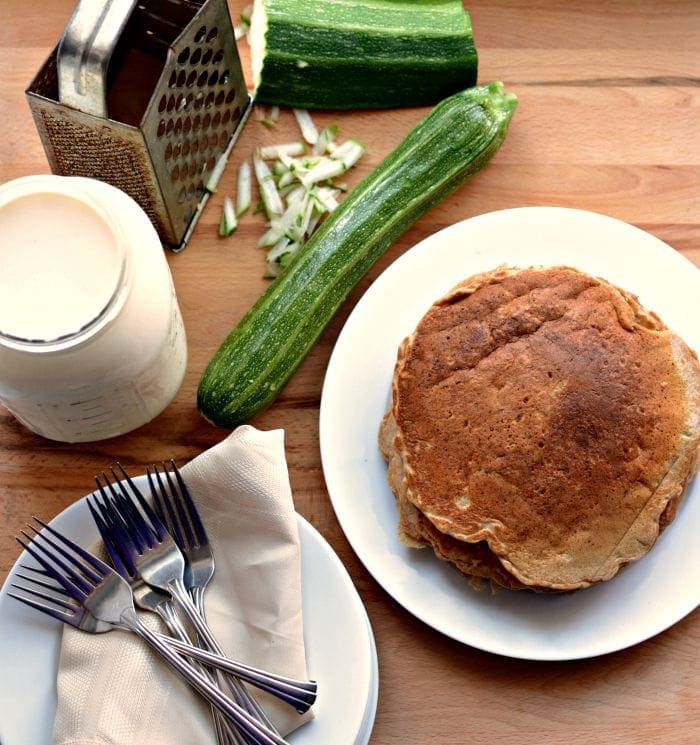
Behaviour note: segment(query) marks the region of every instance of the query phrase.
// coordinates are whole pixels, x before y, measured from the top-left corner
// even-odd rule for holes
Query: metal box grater
[[[226,0],[81,0],[61,39],[26,90],[27,98],[53,173],[96,178],[120,188],[138,202],[150,218],[164,244],[177,251],[184,248],[210,194],[203,187],[218,158],[228,156],[249,113],[253,101],[246,88]]]

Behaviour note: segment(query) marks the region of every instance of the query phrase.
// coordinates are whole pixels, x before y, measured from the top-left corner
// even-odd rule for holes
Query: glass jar
[[[109,184],[86,178],[37,175],[18,179],[0,186],[0,402],[29,429],[47,438],[67,442],[94,441],[127,433],[152,419],[170,403],[182,383],[186,365],[186,339],[170,273],[161,243],[146,214],[130,197]]]

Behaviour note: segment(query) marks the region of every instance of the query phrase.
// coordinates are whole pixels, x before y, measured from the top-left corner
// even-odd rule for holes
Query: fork
[[[215,564],[213,552],[206,531],[186,485],[174,460],[170,461],[176,481],[177,489],[165,464],[161,465],[169,488],[166,490],[159,469],[153,465],[157,486],[149,468],[146,470],[155,511],[173,537],[186,559],[185,583],[200,614],[204,617],[204,593],[215,571]]]
[[[106,495],[100,481],[96,479],[102,499],[88,497],[87,503],[116,570],[130,585],[136,601],[142,608],[158,613],[168,625],[174,620],[173,625],[177,638],[165,637],[172,647],[192,658],[205,663],[213,662],[213,667],[235,675],[290,704],[301,714],[305,713],[315,701],[317,690],[316,681],[302,681],[279,675],[239,662],[230,661],[227,657],[192,646],[183,625],[174,609],[169,595],[146,584],[128,555],[123,555],[119,549],[120,541],[114,538],[124,527],[118,512],[110,508]]]
[[[136,605],[143,609],[156,613],[165,623],[173,637],[189,643],[189,636],[176,611],[171,598],[167,593],[149,586],[142,578],[128,555],[122,555],[119,549],[119,543],[114,536],[127,528],[117,510],[109,509],[107,496],[99,477],[94,477],[102,498],[101,503],[97,497],[87,498],[87,504],[115,569],[130,586]],[[212,718],[217,745],[245,745],[245,740],[224,718],[216,708],[212,706]],[[200,665],[200,671],[210,679],[212,683],[217,683],[217,674]],[[103,477],[109,489],[113,489],[103,471]]]
[[[184,580],[194,604],[203,620],[206,621],[204,602],[204,593],[214,574],[215,568],[214,554],[205,528],[186,484],[174,460],[170,459],[174,480],[164,461],[161,465],[167,486],[157,466],[153,466],[154,477],[148,467],[146,471],[155,512],[170,534],[186,559]],[[206,646],[215,653],[223,656],[223,650],[213,637],[205,641]],[[253,699],[254,711],[269,726],[273,726],[262,707]],[[127,477],[127,482],[132,490],[137,491],[135,486],[120,465],[121,472]]]
[[[186,662],[139,619],[136,613],[130,588],[126,582],[104,562],[66,537],[49,525],[34,517],[43,528],[42,532],[29,525],[35,536],[21,531],[26,540],[17,539],[20,544],[63,589],[71,601],[58,606],[62,610],[66,623],[88,630],[90,622],[85,616],[85,611],[89,611],[95,619],[114,628],[127,629],[137,634],[156,651],[196,690],[219,710],[257,745],[288,745],[279,735],[263,725]],[[52,535],[57,541],[45,535],[44,531]]]
[[[191,596],[194,605],[202,620],[206,622],[203,600],[204,591],[214,574],[215,562],[202,522],[194,509],[193,530],[183,514],[182,506],[178,503],[180,520],[183,530],[181,531],[169,500],[165,500],[155,488],[150,469],[146,469],[155,511],[160,519],[165,525],[185,559],[184,583]],[[233,683],[232,692],[239,702],[244,704],[249,711],[270,727],[274,728],[266,713],[251,696],[249,701],[240,701],[245,695],[237,684]],[[203,646],[217,652],[221,652],[219,645],[204,640]],[[154,467],[162,492],[162,484],[160,474]],[[166,470],[166,475],[173,491],[170,476]],[[135,488],[132,481],[127,479],[131,489]],[[124,469],[118,464],[123,474],[127,475]],[[178,471],[178,480],[184,485]]]
[[[185,614],[199,636],[203,645],[209,650],[223,656],[223,651],[193,601],[185,585],[185,557],[163,523],[123,467],[117,464],[131,491],[131,496],[112,471],[115,483],[110,491],[111,501],[123,518],[127,528],[118,538],[121,552],[129,556],[142,577],[149,585],[168,592],[174,601]],[[270,730],[275,730],[267,715],[258,703],[235,677],[228,675],[226,679],[234,699],[252,715],[257,718]]]
[[[298,680],[259,669],[241,662],[206,651],[189,643],[155,631],[154,635],[182,655],[230,673],[271,694],[281,698],[294,706],[300,714],[308,710],[315,700],[317,687],[315,682]],[[61,586],[46,580],[51,576],[46,570],[25,565],[20,565],[23,570],[32,574],[17,572],[16,576],[42,589],[38,590],[12,583],[13,587],[28,594],[33,597],[26,597],[9,593],[15,599],[58,620],[90,633],[104,633],[113,629],[112,625],[96,618],[90,611],[76,603]]]
[[[87,498],[87,505],[95,523],[114,567],[124,580],[130,585],[135,603],[140,608],[157,614],[165,623],[172,635],[184,641],[188,641],[188,635],[173,605],[170,595],[147,584],[139,574],[130,558],[120,553],[114,535],[125,528],[119,514],[113,510],[108,510],[106,502],[107,498],[100,480],[96,477],[97,486],[103,498],[102,503],[96,498]]]

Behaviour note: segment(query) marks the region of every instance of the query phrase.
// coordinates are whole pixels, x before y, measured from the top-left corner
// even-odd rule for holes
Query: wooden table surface
[[[377,585],[355,556],[336,521],[324,483],[319,454],[318,419],[323,375],[336,338],[354,304],[382,270],[420,239],[456,221],[491,210],[526,205],[564,205],[603,212],[647,229],[700,266],[700,5],[697,1],[597,0],[567,3],[512,0],[475,0],[469,5],[480,59],[479,81],[501,79],[521,99],[507,141],[489,166],[410,229],[362,280],[274,405],[251,422],[262,429],[284,427],[290,475],[297,509],[325,536],[345,564],[367,608],[376,636],[380,670],[380,695],[372,741],[373,745],[440,743],[700,743],[700,616],[695,612],[661,635],[632,648],[594,660],[560,663],[530,663],[487,654],[447,639],[412,617]],[[246,214],[234,239],[220,240],[216,235],[222,195],[233,190],[237,159],[250,155],[255,144],[299,137],[290,112],[283,111],[277,130],[271,133],[253,118],[247,126],[219,190],[207,208],[188,249],[168,257],[188,333],[189,359],[185,381],[173,403],[155,421],[124,437],[83,445],[66,445],[45,440],[28,432],[3,409],[0,417],[0,580],[20,553],[12,537],[33,513],[50,518],[91,489],[92,475],[117,459],[134,468],[171,456],[183,462],[225,437],[226,431],[212,427],[196,412],[195,390],[202,371],[219,343],[264,289],[264,255],[255,245],[264,225],[259,215]],[[66,24],[74,0],[3,0],[0,35],[0,181],[47,170],[47,162],[22,92]],[[314,114],[318,123],[339,122],[342,136],[353,136],[367,144],[367,154],[352,176],[351,184],[375,166],[425,113],[423,109]],[[245,3],[231,2],[234,18]]]

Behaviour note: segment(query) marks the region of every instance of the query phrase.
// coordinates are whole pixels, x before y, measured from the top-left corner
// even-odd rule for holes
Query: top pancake
[[[466,280],[431,307],[413,334],[401,345],[394,378],[392,411],[397,431],[395,443],[403,462],[405,496],[441,532],[466,543],[485,541],[507,572],[524,585],[539,589],[572,590],[610,578],[625,564],[642,556],[653,544],[662,525],[671,519],[695,466],[700,442],[700,374],[696,356],[633,296],[605,282],[564,266],[546,269],[501,268]]]

